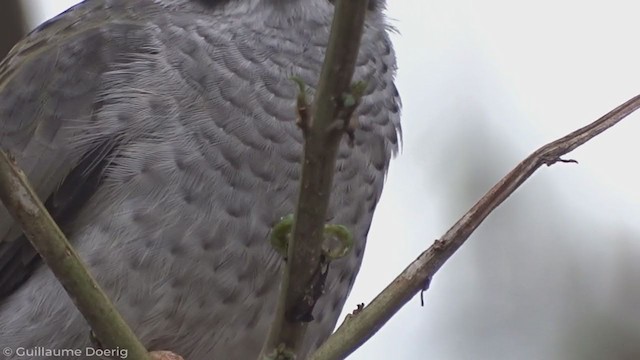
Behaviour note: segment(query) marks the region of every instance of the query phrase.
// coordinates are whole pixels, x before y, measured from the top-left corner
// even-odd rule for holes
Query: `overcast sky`
[[[355,308],[355,304],[368,301],[437,237],[441,235],[471,203],[452,214],[444,213],[446,186],[437,191],[438,179],[445,176],[460,154],[454,150],[444,154],[439,140],[446,135],[449,142],[464,141],[464,137],[449,134],[449,125],[473,127],[473,113],[486,120],[493,137],[511,145],[510,163],[498,165],[504,174],[519,160],[540,146],[592,121],[640,92],[640,53],[637,36],[640,2],[616,0],[607,1],[549,0],[527,1],[485,0],[481,1],[465,0],[433,1],[427,0],[389,1],[388,14],[391,22],[400,32],[393,35],[399,65],[398,86],[403,99],[404,151],[392,165],[382,201],[375,218],[362,271],[346,308]],[[553,184],[554,194],[564,206],[580,208],[602,222],[639,231],[640,201],[640,175],[637,156],[640,152],[640,116],[634,115],[615,128],[571,154],[580,164],[543,168],[536,176],[536,184]],[[425,330],[425,325],[437,318],[455,294],[445,289],[451,275],[465,266],[454,260],[440,271],[427,295],[426,307],[421,308],[417,297],[373,339],[350,359],[405,359],[420,358],[447,359],[447,353],[439,344],[437,329]],[[68,7],[73,1],[28,1],[39,6],[33,21],[39,22]],[[429,173],[425,172],[425,162],[443,164]],[[483,149],[468,149],[461,142],[459,150],[477,152]],[[526,185],[520,192],[533,188]]]

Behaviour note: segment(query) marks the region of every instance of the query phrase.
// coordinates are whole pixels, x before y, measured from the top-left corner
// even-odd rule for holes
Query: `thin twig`
[[[560,158],[614,125],[640,107],[640,94],[618,107],[594,122],[540,148],[519,164],[493,187],[460,219],[439,239],[413,262],[367,306],[355,315],[348,316],[343,323],[316,352],[309,357],[310,360],[324,360],[343,359],[371,337],[403,306],[419,292],[426,290],[431,278],[488,216],[539,168],[543,165],[549,166],[557,162],[568,162]]]
[[[107,349],[123,348],[128,350],[128,359],[145,360],[149,358],[146,349],[140,342],[88,271],[82,261],[51,217],[29,184],[24,174],[17,165],[4,151],[0,150],[0,197],[5,206],[20,225],[27,237],[60,282],[88,323],[103,347]]]
[[[323,284],[317,284],[321,257],[322,236],[332,185],[338,146],[344,133],[344,129],[335,129],[336,122],[345,110],[341,100],[344,95],[350,92],[351,83],[360,42],[368,0],[338,0],[335,5],[335,12],[329,41],[312,111],[311,124],[303,124],[305,140],[300,191],[295,217],[292,239],[289,244],[287,260],[283,276],[277,311],[261,354],[260,359],[280,353],[299,354],[304,340],[307,323],[311,319],[310,315],[318,295],[317,287]]]

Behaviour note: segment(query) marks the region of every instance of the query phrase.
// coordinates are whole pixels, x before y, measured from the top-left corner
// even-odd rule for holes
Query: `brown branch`
[[[335,127],[337,121],[349,121],[341,117],[350,112],[342,100],[344,95],[350,93],[351,83],[362,33],[368,0],[338,0],[335,5],[335,12],[330,37],[313,107],[311,123],[301,123],[305,140],[300,191],[294,219],[293,235],[288,245],[287,260],[284,271],[277,311],[259,359],[285,357],[299,353],[304,340],[307,324],[312,319],[311,313],[323,286],[321,258],[322,235],[331,191],[338,147],[344,132],[344,126]]]
[[[594,122],[540,148],[519,164],[493,187],[460,219],[439,239],[413,262],[367,306],[354,315],[349,315],[343,323],[316,352],[308,358],[312,360],[343,359],[351,353],[378,331],[395,313],[420,291],[425,291],[432,277],[488,216],[539,168],[543,165],[549,166],[557,162],[575,162],[571,160],[564,160],[560,158],[614,125],[640,107],[640,94],[618,107]]]
[[[75,251],[39,200],[38,196],[29,185],[24,173],[20,170],[14,160],[9,157],[4,151],[0,150],[0,197],[5,206],[20,225],[29,240],[58,279],[79,310],[88,322],[101,344],[106,348],[121,348],[128,349],[128,359],[145,360],[149,358],[146,349],[139,341],[85,267]]]
[[[3,2],[0,14],[0,60],[3,59],[16,43],[26,34],[29,29],[25,18],[25,4],[19,0],[9,0]]]

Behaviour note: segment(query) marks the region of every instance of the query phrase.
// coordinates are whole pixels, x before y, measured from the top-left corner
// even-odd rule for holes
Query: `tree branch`
[[[9,0],[3,2],[0,14],[0,59],[3,59],[15,44],[25,35],[28,30],[25,18],[25,13],[24,4],[19,0]]]
[[[29,185],[24,173],[20,170],[14,160],[9,157],[4,151],[0,150],[0,198],[6,207],[22,228],[25,234],[32,244],[63,286],[68,294],[87,321],[105,349],[123,348],[128,350],[128,359],[144,360],[148,359],[147,351],[128,326],[99,286],[89,273],[75,251],[39,200],[37,195]]]
[[[324,284],[318,284],[318,275],[321,265],[321,248],[326,215],[331,191],[338,147],[344,132],[343,125],[336,129],[336,122],[349,120],[340,117],[350,113],[342,100],[345,95],[351,92],[350,88],[361,37],[368,0],[338,0],[335,4],[335,12],[328,46],[313,106],[313,114],[310,124],[301,123],[305,139],[300,191],[294,219],[293,235],[288,245],[288,254],[282,281],[281,290],[276,315],[259,359],[278,357],[282,354],[298,354],[304,341],[307,324],[311,319],[311,313],[319,295],[317,289]]]
[[[505,200],[539,168],[543,165],[549,166],[557,162],[576,162],[572,160],[564,160],[560,158],[613,126],[640,107],[640,94],[618,107],[594,122],[540,148],[519,164],[493,187],[439,239],[413,262],[367,306],[356,314],[347,316],[343,323],[309,359],[316,360],[343,359],[371,337],[404,305],[419,292],[426,290],[432,277],[488,216],[496,208]]]

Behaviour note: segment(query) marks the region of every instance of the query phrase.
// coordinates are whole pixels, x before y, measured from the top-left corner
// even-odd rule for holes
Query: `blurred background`
[[[363,266],[344,313],[354,310],[357,303],[370,301],[412,260],[450,227],[478,198],[523,158],[540,146],[589,123],[640,92],[639,2],[612,0],[606,2],[562,1],[452,0],[447,1],[389,0],[387,15],[398,32],[393,34],[399,65],[397,84],[403,98],[404,147],[400,156],[393,162],[371,232]],[[640,359],[640,175],[640,117],[637,113],[568,156],[580,162],[542,168],[495,212],[439,272],[425,295],[424,308],[417,296],[371,340],[349,359]],[[3,55],[21,34],[78,1],[5,0],[0,18],[0,51]]]

